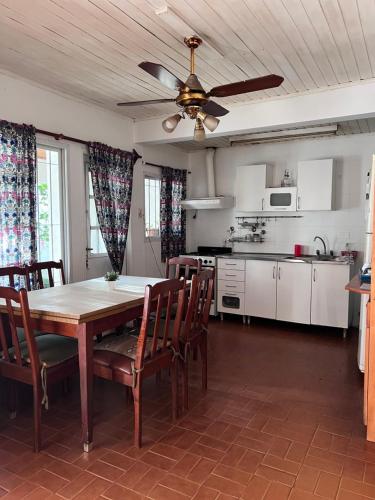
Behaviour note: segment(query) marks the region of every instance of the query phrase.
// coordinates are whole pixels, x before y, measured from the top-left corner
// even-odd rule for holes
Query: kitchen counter
[[[318,259],[315,255],[304,255],[300,257],[295,257],[291,254],[265,253],[255,253],[235,252],[230,254],[217,255],[217,258],[228,259],[255,260],[262,260],[282,262],[301,263],[310,263],[329,264],[344,265],[348,265],[348,261],[335,260],[335,258],[327,260],[322,259]]]

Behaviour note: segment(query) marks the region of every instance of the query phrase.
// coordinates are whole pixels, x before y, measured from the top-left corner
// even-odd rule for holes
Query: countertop
[[[228,259],[258,260],[267,260],[280,262],[301,263],[311,263],[328,264],[345,265],[349,265],[347,261],[339,261],[334,259],[332,260],[327,260],[319,259],[314,255],[303,255],[303,256],[294,258],[294,254],[262,253],[253,253],[236,252],[229,254],[217,255],[217,258]]]

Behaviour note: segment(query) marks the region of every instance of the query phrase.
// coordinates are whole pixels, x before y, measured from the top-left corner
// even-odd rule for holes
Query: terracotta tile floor
[[[0,497],[33,499],[74,498],[184,500],[189,499],[222,500],[234,498],[278,500],[327,499],[354,500],[375,498],[375,444],[365,442],[361,415],[362,378],[356,367],[356,333],[343,342],[339,331],[282,324],[258,320],[247,328],[239,321],[213,321],[211,327],[209,361],[209,392],[203,397],[199,390],[199,371],[193,368],[191,410],[173,426],[170,420],[169,379],[166,375],[158,386],[153,379],[147,382],[144,410],[144,447],[139,451],[132,446],[132,408],[126,405],[123,387],[98,380],[95,387],[95,449],[89,454],[83,454],[80,445],[79,399],[76,380],[71,393],[64,397],[58,392],[51,410],[43,414],[44,450],[38,455],[33,454],[30,447],[32,436],[30,405],[24,402],[15,421],[8,421],[3,408],[0,420]],[[27,400],[27,391],[22,400]]]

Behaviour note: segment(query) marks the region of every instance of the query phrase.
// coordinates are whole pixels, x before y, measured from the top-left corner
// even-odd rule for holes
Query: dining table
[[[28,298],[33,328],[44,333],[52,333],[77,339],[78,347],[81,409],[82,438],[84,451],[89,452],[93,446],[93,355],[94,337],[106,331],[113,330],[126,324],[127,322],[142,316],[145,290],[146,285],[154,285],[164,279],[160,278],[121,275],[115,283],[114,289],[103,277],[54,287],[28,291]],[[0,303],[0,314],[6,314],[6,308],[4,303]],[[16,315],[16,322],[21,326],[21,317]]]

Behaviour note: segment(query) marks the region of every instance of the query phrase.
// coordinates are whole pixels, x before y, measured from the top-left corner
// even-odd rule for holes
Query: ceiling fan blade
[[[155,104],[166,103],[175,102],[175,99],[171,98],[173,99],[164,99],[150,100],[140,101],[126,102],[118,103],[117,106],[138,106],[151,104]]]
[[[139,64],[138,66],[148,73],[156,78],[164,85],[168,88],[172,90],[179,90],[184,87],[184,83],[180,79],[174,75],[167,69],[162,65],[150,62],[144,61]]]
[[[210,96],[219,97],[225,97],[245,93],[257,91],[262,90],[269,88],[278,87],[283,82],[284,78],[278,75],[272,74],[265,76],[243,81],[233,83],[216,87],[213,88],[209,93]]]
[[[206,113],[214,116],[217,117],[226,115],[229,111],[220,105],[215,102],[210,100],[205,104],[202,106],[202,110]]]

